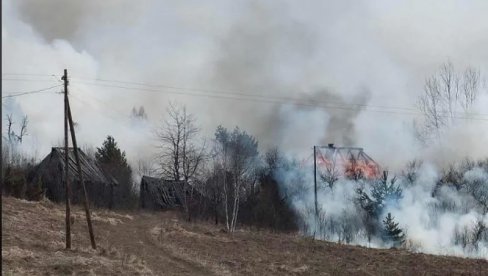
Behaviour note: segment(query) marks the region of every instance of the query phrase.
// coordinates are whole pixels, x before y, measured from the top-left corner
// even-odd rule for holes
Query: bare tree
[[[15,135],[12,130],[13,121],[12,116],[13,115],[9,114],[7,116],[7,137],[9,142],[12,142],[12,137],[16,136]]]
[[[461,89],[461,93],[460,97],[462,106],[465,112],[468,112],[472,105],[474,104],[479,92],[480,84],[481,86],[480,75],[480,71],[472,68],[467,68],[464,72],[460,89]]]
[[[271,173],[274,171],[281,165],[283,158],[282,154],[277,147],[273,147],[266,151],[266,152],[264,156],[264,159],[266,166],[267,173]]]
[[[482,209],[482,213],[487,215],[488,211],[488,178],[478,177],[476,178],[470,179],[466,181],[464,181],[462,188],[464,188],[468,194],[470,194],[473,198],[480,206]],[[463,181],[458,181],[461,182]]]
[[[186,112],[186,107],[171,103],[167,111],[167,118],[156,132],[159,143],[159,158],[161,174],[162,178],[170,179],[184,186],[180,196],[183,200],[182,203],[189,220],[191,219],[190,208],[193,192],[193,187],[192,183],[198,174],[205,157],[205,144],[198,144],[197,141],[199,130],[195,125],[195,120],[194,116]]]
[[[7,116],[7,138],[10,143],[14,142],[15,141],[21,143],[22,143],[23,139],[23,137],[27,135],[28,117],[24,116],[22,120],[20,129],[18,133],[17,133],[11,128],[14,124],[14,122],[11,114],[10,114],[8,115]]]
[[[147,115],[143,106],[140,106],[139,109],[136,109],[136,107],[133,107],[131,111],[131,118],[133,118],[143,120],[147,120]]]
[[[434,78],[427,79],[424,88],[424,94],[420,97],[419,102],[419,107],[424,116],[424,122],[425,132],[429,133],[434,132],[438,135],[440,130],[446,123],[443,114],[442,96],[438,82],[438,78],[432,77]]]
[[[419,109],[423,115],[424,121],[419,132],[421,139],[426,140],[434,133],[439,139],[441,130],[445,127],[448,127],[453,124],[454,120],[460,116],[465,117],[470,117],[469,112],[474,104],[481,88],[480,71],[470,67],[466,68],[463,73],[456,72],[452,63],[448,62],[441,66],[440,70],[425,81],[423,94],[418,98],[418,105]]]
[[[420,160],[415,159],[407,163],[405,170],[402,171],[402,176],[408,185],[413,185],[417,180],[419,173],[419,171],[423,164],[424,163]]]
[[[335,182],[339,181],[340,172],[339,168],[337,166],[336,162],[327,162],[323,164],[324,169],[326,170],[321,170],[319,173],[321,180],[328,185],[328,187],[332,189]]]
[[[225,128],[219,126],[215,134],[215,139],[214,154],[222,169],[222,181],[224,200],[224,208],[226,220],[226,225],[229,232],[234,232],[236,228],[240,201],[241,197],[249,193],[248,189],[256,182],[256,171],[257,159],[259,155],[257,148],[257,143],[256,139],[245,132],[236,127],[231,133]]]
[[[19,134],[18,133],[17,138],[20,144],[21,142],[22,144],[23,137],[27,135],[27,131],[28,117],[26,116],[24,116],[21,124],[21,128]]]
[[[152,176],[156,175],[157,171],[154,167],[152,163],[150,161],[143,159],[139,159],[137,165],[138,165],[137,170],[138,173],[141,177],[145,175],[148,176]]]

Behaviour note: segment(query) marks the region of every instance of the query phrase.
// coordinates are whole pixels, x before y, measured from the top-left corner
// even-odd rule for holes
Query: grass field
[[[314,240],[294,234],[272,233],[268,231],[241,230],[231,235],[219,227],[204,222],[188,223],[181,219],[173,212],[156,213],[144,212],[113,212],[105,210],[93,210],[94,226],[98,250],[91,250],[83,209],[74,205],[73,250],[64,250],[64,206],[55,204],[48,201],[32,202],[12,198],[2,197],[2,275],[191,275],[488,275],[488,261],[411,253],[403,250],[387,249],[372,249]]]

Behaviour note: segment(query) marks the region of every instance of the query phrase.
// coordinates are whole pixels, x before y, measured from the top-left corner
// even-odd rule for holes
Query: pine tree
[[[384,170],[382,179],[375,180],[371,184],[371,188],[369,193],[364,187],[358,187],[356,190],[358,203],[368,214],[372,218],[379,220],[385,206],[388,202],[392,203],[396,203],[402,196],[402,190],[400,186],[396,184],[396,176],[391,179],[388,178],[388,172]]]
[[[135,203],[132,181],[132,171],[127,161],[125,152],[120,149],[112,136],[107,136],[107,139],[103,143],[102,147],[98,148],[95,155],[96,159],[101,165],[103,169],[117,180],[118,184],[114,191],[114,198],[110,200],[109,206],[111,209],[113,201],[115,203],[115,207],[120,208],[134,207],[137,203]]]
[[[404,234],[402,229],[398,227],[398,223],[394,222],[394,217],[393,217],[390,212],[383,221],[384,228],[383,229],[383,240],[387,242],[391,242],[393,243],[393,247],[398,247],[403,245],[405,241],[405,234]]]
[[[103,164],[107,164],[109,163],[116,164],[119,166],[128,167],[127,160],[124,152],[121,151],[117,144],[112,136],[107,136],[107,139],[103,142],[103,146],[101,148],[97,148],[97,152],[96,152],[95,156],[98,161]]]

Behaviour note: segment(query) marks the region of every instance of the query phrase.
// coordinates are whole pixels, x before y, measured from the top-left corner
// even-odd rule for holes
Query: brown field
[[[186,223],[174,213],[121,212],[117,213],[104,210],[93,210],[93,216],[95,233],[98,246],[97,250],[90,249],[84,213],[80,207],[74,206],[73,250],[64,250],[64,206],[54,204],[48,201],[33,202],[3,197],[2,202],[2,275],[195,275],[365,275],[488,275],[488,261],[412,253],[402,250],[371,249],[314,240],[291,234],[270,233],[266,231],[242,230],[230,235],[218,227],[205,223]]]

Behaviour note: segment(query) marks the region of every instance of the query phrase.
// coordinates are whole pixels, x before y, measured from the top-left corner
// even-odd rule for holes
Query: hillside
[[[231,236],[218,227],[204,223],[189,224],[179,219],[175,213],[149,213],[141,212],[117,213],[104,210],[93,210],[93,216],[96,238],[99,247],[96,251],[90,249],[83,211],[79,206],[74,206],[73,251],[64,250],[64,205],[57,205],[47,201],[33,202],[3,197],[2,202],[2,275],[46,275],[50,274],[103,275],[232,275],[236,274],[253,275],[281,275],[285,274],[318,275],[354,274],[361,275],[451,275],[455,274],[474,275],[488,275],[488,261],[410,253],[402,250],[383,250],[343,245],[304,238],[297,235],[272,233],[264,231],[241,230]]]

